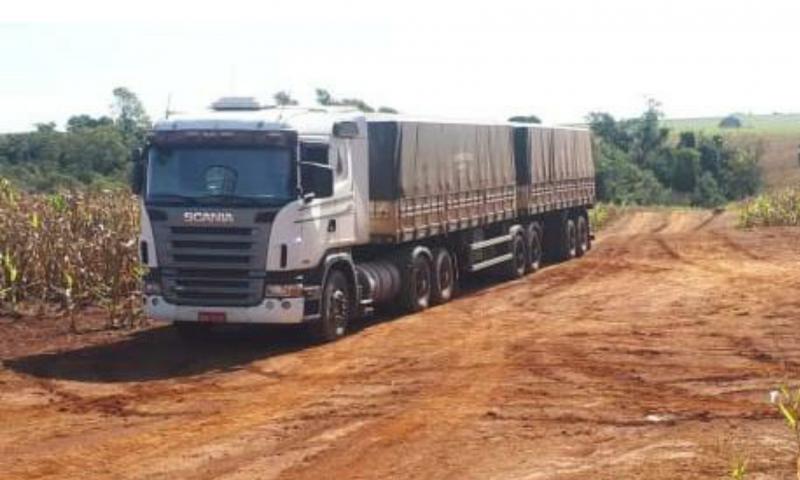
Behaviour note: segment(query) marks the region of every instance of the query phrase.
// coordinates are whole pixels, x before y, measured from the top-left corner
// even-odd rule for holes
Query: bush
[[[646,205],[666,203],[670,193],[661,185],[652,172],[640,168],[633,164],[622,150],[602,142],[598,142],[596,159],[597,165],[596,185],[598,200],[626,204]]]
[[[722,119],[719,124],[719,128],[742,128],[742,123],[741,119],[734,115],[729,115]]]
[[[700,165],[700,155],[696,150],[687,148],[677,148],[672,151],[672,167],[670,185],[673,189],[679,192],[692,192],[695,190],[697,179],[700,175],[701,170]]]
[[[763,194],[756,197],[742,204],[739,213],[739,224],[744,227],[767,226],[800,226],[800,189],[794,188]]]
[[[647,111],[638,118],[618,121],[606,113],[591,113],[587,119],[598,144],[596,154],[598,198],[605,201],[644,203],[692,203],[697,205],[718,206],[726,200],[738,200],[754,194],[761,188],[761,173],[757,163],[763,150],[759,142],[732,144],[719,135],[709,137],[695,132],[681,132],[677,141],[669,142],[669,131],[660,124],[661,115],[657,102],[649,101]]]
[[[709,172],[704,172],[697,183],[695,190],[692,196],[692,204],[696,206],[707,207],[717,207],[725,203],[726,200],[713,175]]]

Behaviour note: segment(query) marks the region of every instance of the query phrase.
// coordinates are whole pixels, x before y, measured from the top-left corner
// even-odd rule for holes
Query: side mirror
[[[138,161],[133,163],[133,167],[131,172],[130,183],[131,192],[138,196],[142,193],[145,181],[146,174],[145,167],[145,163],[142,161]]]
[[[348,121],[341,121],[343,122],[338,122],[333,125],[333,136],[341,138],[354,138],[358,136],[359,132],[358,124],[356,122]]]
[[[144,152],[142,148],[141,147],[137,147],[132,149],[130,154],[129,161],[133,162],[134,163],[141,162],[143,159]]]
[[[301,184],[304,201],[309,201],[314,198],[327,198],[333,196],[333,170],[327,165],[308,162],[301,162]],[[314,195],[310,198],[306,199],[309,194]]]

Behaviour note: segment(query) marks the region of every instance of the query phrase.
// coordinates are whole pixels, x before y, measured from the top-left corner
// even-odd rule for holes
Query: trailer
[[[452,300],[463,277],[493,270],[514,279],[537,270],[545,257],[562,261],[582,255],[592,247],[587,213],[595,198],[591,140],[588,130],[533,125],[446,121],[363,113],[346,110],[264,107],[247,98],[217,101],[208,113],[172,117],[157,123],[144,150],[136,153],[133,188],[141,196],[141,260],[148,268],[143,287],[145,309],[152,318],[172,323],[189,337],[215,323],[305,323],[316,340],[331,341],[344,335],[352,321],[390,303],[413,312]]]

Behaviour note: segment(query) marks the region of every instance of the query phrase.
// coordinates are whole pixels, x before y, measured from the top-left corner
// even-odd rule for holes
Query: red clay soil
[[[0,478],[305,479],[337,478],[652,479],[723,478],[737,455],[748,458],[749,478],[793,478],[793,439],[768,401],[768,390],[800,376],[800,254],[800,229],[736,230],[727,216],[698,211],[653,211],[630,214],[605,231],[589,255],[576,261],[549,267],[522,280],[484,286],[446,305],[419,314],[372,322],[336,344],[309,346],[296,331],[222,331],[219,337],[201,344],[182,344],[170,328],[159,327],[128,334],[68,336],[79,340],[26,343],[15,326],[0,324],[0,335],[22,339],[13,349],[4,348],[0,379]]]

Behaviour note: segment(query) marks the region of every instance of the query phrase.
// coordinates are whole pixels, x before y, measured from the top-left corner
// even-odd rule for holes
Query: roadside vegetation
[[[788,188],[764,193],[742,203],[739,210],[739,225],[747,228],[754,227],[785,226],[800,226],[800,188]]]
[[[54,309],[70,318],[72,330],[76,329],[73,312],[89,305],[101,306],[107,313],[110,327],[129,326],[138,319],[140,298],[137,293],[140,268],[136,253],[136,236],[138,232],[138,208],[131,195],[123,191],[108,191],[43,194],[29,194],[16,189],[5,179],[0,179],[0,309],[2,314],[14,316],[49,312]]]
[[[745,198],[758,192],[762,184],[759,161],[763,148],[758,141],[732,143],[720,134],[708,135],[701,132],[683,131],[676,135],[663,123],[663,115],[657,102],[650,101],[647,109],[639,118],[618,120],[606,112],[591,113],[587,119],[595,137],[595,157],[597,168],[597,194],[600,201],[629,205],[687,205],[703,207],[717,207],[730,201]]]

